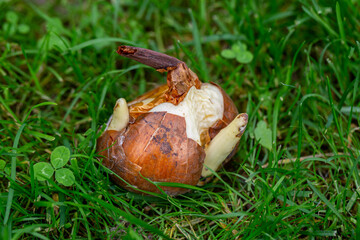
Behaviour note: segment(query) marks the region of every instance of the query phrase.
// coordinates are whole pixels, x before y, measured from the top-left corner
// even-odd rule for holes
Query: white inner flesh
[[[206,83],[202,84],[200,89],[196,89],[193,85],[190,89],[183,101],[178,104],[177,106],[171,103],[162,103],[150,110],[150,112],[165,112],[180,116],[185,118],[186,125],[186,129],[187,137],[192,139],[201,145],[200,137],[202,132],[209,129],[216,121],[223,118],[224,106],[223,97],[221,92],[216,86]]]

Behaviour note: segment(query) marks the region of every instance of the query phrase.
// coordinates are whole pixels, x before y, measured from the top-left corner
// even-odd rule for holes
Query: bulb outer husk
[[[119,99],[114,107],[114,111],[106,130],[97,141],[97,149],[100,155],[104,156],[103,164],[115,173],[112,177],[116,183],[131,191],[139,192],[143,190],[158,193],[164,190],[167,194],[174,195],[185,193],[188,189],[178,187],[156,186],[153,182],[167,182],[197,185],[201,176],[206,177],[212,173],[209,169],[216,171],[222,163],[228,161],[234,154],[241,136],[245,129],[247,121],[247,114],[239,114],[233,102],[220,86],[213,83],[202,84],[195,73],[190,70],[185,63],[173,57],[146,49],[128,46],[120,46],[117,51],[120,55],[130,58],[154,68],[160,72],[167,72],[167,85],[161,86],[143,95],[127,104],[125,99]],[[199,92],[203,91],[203,86],[209,89],[218,88],[204,95],[206,99],[201,99],[202,103],[209,100],[210,108],[222,113],[218,116],[207,109],[205,105],[204,111],[199,111],[202,105],[196,97],[192,99]],[[190,137],[189,128],[196,129],[190,131],[197,132],[197,137]],[[186,114],[199,114],[204,116],[191,117],[186,120]],[[173,110],[162,109],[162,104],[172,106]],[[216,115],[209,125],[207,121]],[[190,102],[189,106],[182,106],[186,102]],[[198,123],[198,118],[205,122]],[[223,107],[218,107],[219,101]]]

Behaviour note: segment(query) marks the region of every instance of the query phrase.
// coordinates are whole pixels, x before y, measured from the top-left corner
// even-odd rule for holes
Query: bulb
[[[116,53],[152,67],[161,72],[167,72],[167,84],[154,89],[128,103],[122,98],[117,101],[104,133],[97,139],[97,150],[102,157],[102,163],[124,180],[113,175],[113,180],[118,184],[131,191],[143,190],[157,193],[161,191],[152,182],[169,182],[193,185],[198,184],[201,177],[208,177],[235,154],[238,143],[247,125],[248,117],[246,113],[239,114],[237,109],[233,102],[220,86],[214,83],[203,83],[198,79],[197,75],[190,70],[185,63],[173,57],[146,49],[121,45]],[[176,187],[161,186],[162,190],[171,195],[186,193],[188,189]]]

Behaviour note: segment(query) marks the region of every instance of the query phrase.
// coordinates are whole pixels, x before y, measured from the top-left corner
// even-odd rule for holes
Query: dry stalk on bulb
[[[235,154],[238,143],[247,125],[248,117],[246,113],[239,114],[233,102],[220,86],[214,83],[202,83],[194,72],[189,69],[185,63],[173,57],[146,49],[128,46],[120,46],[116,53],[152,67],[161,72],[167,72],[167,84],[150,91],[128,103],[122,98],[116,102],[113,113],[103,134],[97,141],[97,151],[103,156],[102,163],[128,183],[126,183],[113,175],[113,180],[118,184],[131,191],[142,190],[159,193],[159,188],[146,179],[156,182],[170,182],[194,185],[198,184],[201,177],[206,177],[212,175],[210,170],[215,171]],[[162,190],[171,195],[181,194],[190,190],[184,188],[161,186]]]

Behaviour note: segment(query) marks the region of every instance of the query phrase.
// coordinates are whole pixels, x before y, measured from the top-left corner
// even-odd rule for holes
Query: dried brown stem
[[[117,53],[122,56],[127,57],[154,68],[158,71],[163,72],[168,72],[167,79],[168,90],[165,94],[167,101],[172,103],[176,105],[182,101],[191,87],[194,86],[199,89],[201,87],[201,83],[196,74],[189,69],[185,63],[173,57],[147,49],[129,46],[119,46]]]
[[[176,58],[157,52],[147,49],[123,45],[118,47],[117,53],[122,56],[132,59],[149,66],[155,68],[157,71],[164,72],[177,68],[179,64],[184,63]]]

